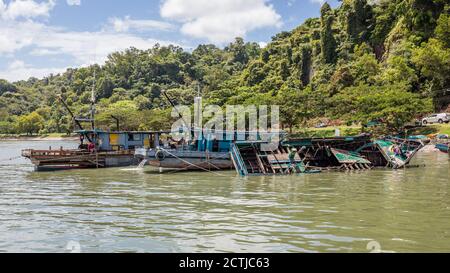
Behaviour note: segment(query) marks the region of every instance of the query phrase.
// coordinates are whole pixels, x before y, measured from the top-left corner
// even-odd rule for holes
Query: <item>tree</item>
[[[419,68],[421,73],[426,77],[434,83],[435,89],[439,89],[444,88],[450,86],[450,48],[444,46],[442,42],[433,38],[429,40],[429,42],[424,44],[416,49],[413,53],[412,61]]]
[[[141,122],[142,117],[137,106],[133,101],[128,100],[124,100],[111,104],[105,108],[99,109],[99,113],[96,118],[98,127],[106,129],[115,130],[116,128],[115,120],[111,117],[113,116],[119,119],[120,125],[120,130],[127,130],[131,131],[138,130]]]
[[[332,27],[334,19],[330,5],[326,1],[321,8],[321,47],[322,57],[325,63],[334,63],[336,59],[336,41],[333,35]]]
[[[447,12],[443,12],[437,21],[437,25],[435,31],[435,33],[436,39],[440,40],[447,48],[450,48],[450,16]],[[446,11],[450,12],[450,5],[446,7]]]
[[[43,117],[36,112],[32,112],[31,114],[25,115],[19,117],[16,123],[17,125],[17,129],[19,133],[25,133],[28,135],[33,135],[33,133],[37,133],[44,127],[44,123],[45,121]]]
[[[349,38],[353,43],[358,44],[365,41],[368,41],[374,26],[373,21],[373,13],[372,6],[367,3],[367,0],[346,0],[343,5],[344,15],[346,19],[346,26],[347,34]]]
[[[284,85],[278,94],[276,99],[280,107],[280,116],[283,127],[288,127],[291,134],[295,126],[303,123],[306,119],[310,117],[314,110],[315,104],[314,106],[313,97],[310,89],[301,90],[295,86]]]
[[[230,52],[231,54],[232,52],[233,62],[238,62],[242,64],[246,64],[248,61],[248,56],[245,48],[245,44],[243,39],[239,37],[235,39],[234,43],[230,43],[226,49],[225,50]]]
[[[3,130],[19,118],[35,111],[45,120],[41,132],[65,132],[69,130],[70,116],[59,107],[55,95],[60,93],[76,116],[88,116],[93,83],[97,91],[98,127],[106,129],[116,129],[112,114],[120,119],[122,129],[136,130],[142,128],[154,129],[170,127],[165,111],[171,107],[161,92],[168,93],[176,105],[191,105],[197,93],[197,87],[201,85],[201,94],[208,103],[223,106],[227,104],[280,104],[283,123],[288,127],[294,128],[308,119],[319,118],[332,118],[347,121],[370,119],[380,115],[382,107],[399,115],[403,121],[412,115],[398,114],[400,108],[412,113],[405,103],[414,104],[421,100],[426,101],[430,98],[437,98],[438,94],[431,92],[450,88],[450,46],[449,7],[448,0],[342,0],[342,5],[334,10],[326,2],[321,8],[320,18],[307,18],[303,24],[291,30],[276,34],[262,50],[257,43],[246,43],[242,38],[238,38],[223,49],[212,44],[200,45],[192,51],[173,45],[164,46],[160,45],[144,50],[133,48],[111,54],[104,65],[94,65],[68,70],[62,74],[49,76],[42,79],[33,78],[12,83],[0,79],[0,118]],[[403,99],[397,101],[394,94]],[[396,103],[390,104],[387,98]],[[390,123],[396,123],[393,117]]]
[[[173,121],[171,117],[171,113],[172,109],[168,108],[169,109],[158,109],[146,110],[141,114],[143,114],[143,118],[141,123],[139,127],[140,130],[146,130],[157,131],[170,129]]]
[[[395,130],[399,131],[404,124],[421,115],[433,111],[431,99],[422,99],[419,95],[407,91],[407,87],[402,84],[395,84],[393,85],[386,85],[382,87],[376,86],[361,85],[354,87],[349,87],[345,89],[340,93],[332,98],[331,103],[340,106],[332,109],[335,116],[342,117],[350,121],[357,122],[364,124],[371,121],[378,120],[382,120],[390,131]]]
[[[7,80],[0,79],[0,96],[7,92],[11,92],[12,93],[17,92],[17,87],[14,85],[6,81]]]

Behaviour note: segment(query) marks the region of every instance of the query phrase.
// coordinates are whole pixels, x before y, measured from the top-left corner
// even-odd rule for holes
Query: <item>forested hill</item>
[[[77,114],[84,115],[88,113],[91,88],[93,84],[95,69],[98,106],[98,124],[104,128],[114,128],[114,122],[110,118],[111,114],[121,118],[122,129],[162,129],[170,126],[168,103],[161,96],[161,91],[166,90],[180,104],[192,104],[199,83],[206,102],[222,105],[229,104],[280,104],[283,124],[287,127],[300,127],[308,121],[320,118],[360,123],[381,119],[392,128],[398,128],[411,119],[443,107],[442,90],[450,87],[450,0],[344,0],[337,9],[333,9],[326,3],[322,6],[320,18],[311,18],[292,31],[277,34],[265,48],[261,48],[255,43],[246,43],[240,38],[222,49],[213,45],[201,45],[189,52],[175,46],[159,46],[146,50],[131,49],[111,54],[105,64],[75,69],[68,69],[64,74],[12,83],[0,80],[0,133],[70,132],[70,118],[57,99],[58,93]]]

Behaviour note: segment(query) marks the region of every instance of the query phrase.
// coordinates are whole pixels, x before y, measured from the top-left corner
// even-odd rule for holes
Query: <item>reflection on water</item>
[[[427,251],[450,251],[450,187],[448,179],[449,155],[434,152],[420,153],[413,163],[425,166],[403,170],[377,170],[345,173],[339,172],[281,177],[260,177],[240,178],[233,172],[223,172],[224,176],[198,172],[162,174],[131,168],[62,171],[58,172],[36,173],[30,163],[23,159],[7,160],[20,154],[20,149],[29,147],[42,148],[65,146],[76,146],[76,143],[22,142],[5,142],[0,145],[0,252],[65,252],[68,242],[78,242],[83,252],[312,252],[368,252],[367,243],[377,241],[383,250],[400,252]]]

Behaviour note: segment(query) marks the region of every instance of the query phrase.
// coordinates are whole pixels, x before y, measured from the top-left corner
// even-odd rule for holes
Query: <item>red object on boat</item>
[[[88,146],[88,151],[92,153],[93,152],[95,151],[95,144],[93,143],[89,143]]]

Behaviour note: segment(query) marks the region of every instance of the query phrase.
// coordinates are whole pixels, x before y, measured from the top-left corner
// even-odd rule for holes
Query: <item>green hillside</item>
[[[171,127],[170,106],[161,96],[161,91],[165,89],[178,104],[191,104],[200,84],[205,103],[222,105],[231,104],[279,104],[281,108],[281,118],[285,128],[298,128],[306,125],[309,120],[324,118],[340,121],[344,124],[363,123],[374,120],[382,120],[390,130],[399,129],[405,123],[442,107],[442,90],[450,87],[450,0],[344,0],[339,8],[333,9],[326,3],[322,6],[320,18],[310,18],[292,31],[277,34],[265,48],[261,48],[255,43],[245,43],[240,37],[222,49],[213,45],[200,45],[191,52],[175,46],[159,46],[146,50],[131,49],[111,54],[105,64],[75,69],[69,69],[63,74],[11,83],[0,79],[0,133],[6,134],[21,133],[64,133],[72,130],[70,117],[57,99],[59,93],[77,115],[88,115],[90,92],[96,75],[98,125],[103,128],[115,128],[115,122],[109,117],[113,115],[121,118],[122,130],[156,130]]]

